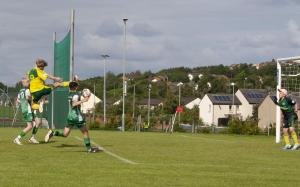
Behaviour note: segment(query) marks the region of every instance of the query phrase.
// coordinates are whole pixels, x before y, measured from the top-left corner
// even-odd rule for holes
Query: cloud
[[[162,33],[158,31],[148,24],[144,23],[139,23],[135,24],[131,27],[129,31],[134,35],[136,36],[145,37],[151,37],[156,36],[161,34]]]
[[[117,23],[116,21],[112,20],[106,20],[101,23],[101,24],[98,28],[96,32],[97,35],[105,37],[109,37],[118,36],[123,34],[123,30],[122,26]]]
[[[294,20],[290,20],[288,23],[288,25],[287,29],[290,34],[289,36],[289,40],[291,43],[292,44],[296,46],[294,47],[299,47],[300,45],[300,32],[299,27],[295,21]]]
[[[230,0],[226,1],[210,0],[191,0],[187,1],[177,0],[152,1],[144,0],[132,0],[124,1],[120,0],[86,1],[75,0],[69,1],[48,0],[42,1],[31,0],[21,1],[14,0],[10,1],[0,0],[1,4],[0,11],[0,62],[1,66],[0,73],[0,81],[11,84],[16,83],[21,76],[25,74],[27,70],[34,66],[34,59],[41,56],[50,62],[47,71],[51,74],[52,48],[52,33],[57,31],[57,40],[62,39],[68,31],[69,21],[70,5],[76,9],[75,20],[75,62],[76,72],[82,77],[87,77],[103,75],[101,54],[105,53],[110,55],[109,62],[107,70],[117,73],[122,72],[123,42],[123,17],[128,17],[127,48],[127,60],[126,71],[132,71],[139,70],[143,71],[148,70],[157,71],[163,68],[182,66],[192,67],[219,64],[227,65],[232,63],[249,62],[255,63],[268,60],[277,57],[293,56],[298,54],[300,43],[300,34],[298,18],[299,0],[255,0],[251,1],[245,0]]]

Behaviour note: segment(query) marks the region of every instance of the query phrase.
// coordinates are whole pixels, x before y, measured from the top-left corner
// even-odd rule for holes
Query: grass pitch
[[[148,133],[96,131],[90,131],[92,141],[105,148],[106,152],[91,154],[86,153],[82,142],[77,139],[82,137],[78,130],[74,130],[68,138],[54,137],[50,143],[36,145],[25,143],[29,136],[25,137],[23,146],[19,146],[12,143],[13,138],[18,134],[21,129],[13,128],[0,128],[0,186],[121,186],[238,186],[296,186],[300,184],[300,180],[298,176],[300,165],[300,151],[282,151],[280,145],[274,143],[274,137],[254,136],[213,135],[178,133],[172,135],[160,133]],[[38,133],[38,139],[42,140],[47,131],[42,129]]]

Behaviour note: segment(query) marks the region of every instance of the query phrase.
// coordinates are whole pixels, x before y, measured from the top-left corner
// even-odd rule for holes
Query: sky
[[[46,70],[50,75],[52,71],[53,51],[52,34],[56,32],[58,41],[64,37],[68,30],[70,22],[70,10],[75,8],[75,72],[82,79],[98,76],[103,76],[103,63],[102,54],[109,54],[106,70],[115,73],[122,73],[123,36],[124,26],[122,19],[128,17],[127,28],[127,47],[126,72],[150,70],[156,72],[162,69],[181,66],[190,67],[195,67],[222,64],[227,65],[238,63],[257,63],[281,57],[296,56],[300,55],[300,1],[295,0],[177,0],[44,0],[0,0],[0,82],[10,85],[15,85],[34,65],[35,58],[42,57],[50,63]]]

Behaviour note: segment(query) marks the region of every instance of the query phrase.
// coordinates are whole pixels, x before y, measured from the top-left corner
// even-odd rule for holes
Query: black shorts
[[[294,112],[290,112],[292,113],[288,113],[284,114],[283,124],[283,128],[296,127],[298,123],[298,117],[296,113]]]

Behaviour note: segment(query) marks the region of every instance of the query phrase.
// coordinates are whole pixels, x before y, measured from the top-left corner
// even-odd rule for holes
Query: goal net
[[[290,95],[296,96],[300,96],[300,56],[295,56],[297,57],[293,57],[283,58],[277,59],[277,94],[276,94],[278,99],[279,98],[279,94],[278,89],[284,88],[288,91]],[[281,114],[280,109],[277,105],[276,114],[276,143],[280,143],[280,134]]]

